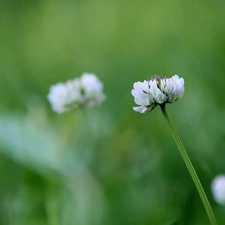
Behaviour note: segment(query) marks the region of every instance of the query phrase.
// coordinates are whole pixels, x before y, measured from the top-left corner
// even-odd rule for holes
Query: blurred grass
[[[225,135],[224,125],[225,115],[224,84],[225,32],[224,28],[225,6],[224,1],[180,1],[176,0],[148,1],[91,0],[63,1],[12,1],[0,1],[0,103],[0,180],[0,224],[24,225],[47,224],[52,225],[127,224],[131,225],[164,224],[194,225],[209,224],[206,214],[192,181],[183,163],[170,134],[159,108],[146,115],[140,115],[132,111],[133,99],[130,93],[134,81],[147,79],[155,73],[170,77],[176,73],[185,79],[186,90],[183,99],[167,108],[174,121],[180,135],[198,173],[220,224],[225,221],[225,208],[216,204],[212,198],[210,190],[210,182],[217,173],[224,173]],[[79,76],[84,72],[95,72],[103,82],[107,100],[101,107],[83,112],[78,110],[61,115],[57,115],[52,112],[46,98],[50,85]]]

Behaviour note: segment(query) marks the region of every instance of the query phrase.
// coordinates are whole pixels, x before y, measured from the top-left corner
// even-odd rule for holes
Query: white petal
[[[149,99],[147,98],[134,97],[136,98],[134,100],[137,105],[145,105],[146,106],[150,104]]]
[[[135,90],[144,91],[148,93],[149,91],[148,81],[144,80],[146,81],[141,82],[139,81],[134,83],[134,86],[133,86]]]
[[[66,104],[68,104],[68,92],[67,85],[62,83],[57,83],[59,84],[53,85],[50,87],[50,91],[48,95],[47,94],[47,99],[48,99],[52,107],[53,111],[58,112],[56,113],[61,113],[67,110],[65,107]]]
[[[144,106],[139,106],[141,107],[133,107],[134,111],[138,112],[143,114],[149,112],[150,111],[148,107]]]
[[[152,95],[157,103],[161,104],[166,101],[167,98],[165,94],[162,93],[162,92],[157,86],[156,80],[152,80],[154,81],[150,81],[150,91]]]
[[[177,99],[183,98],[182,97],[184,93],[184,86],[181,86],[177,91]]]
[[[95,74],[89,73],[85,73],[81,76],[80,81],[81,79],[81,85],[84,90],[86,93],[91,95],[92,93],[96,93],[96,92],[98,93],[102,91],[103,86],[101,82],[96,76]]]
[[[82,97],[83,99],[83,104],[85,104],[88,106],[98,104],[105,100],[105,96],[103,93],[103,85],[102,83],[95,74],[91,73],[83,73],[80,79],[81,90],[83,91]]]
[[[178,75],[174,75],[172,78],[168,79],[167,84],[167,89],[166,87],[168,98],[167,102],[169,102],[171,103],[179,99],[183,96],[184,92],[184,80],[183,78],[179,78],[179,76]]]
[[[163,92],[167,95],[169,95],[174,89],[174,83],[172,79],[166,79],[166,83],[165,92]]]
[[[145,113],[152,111],[157,105],[156,104],[152,104],[148,106],[141,105],[143,106],[135,107],[133,107],[134,111],[142,113],[142,114]]]
[[[178,75],[176,74],[173,76],[172,76],[171,80],[172,78],[175,82],[176,81],[180,79]]]
[[[143,105],[147,106],[151,103],[154,102],[153,96],[150,93],[148,81],[145,80],[144,82],[140,82],[140,81],[134,83],[133,87],[135,88],[131,91],[131,93],[135,98],[135,103],[139,105]]]
[[[164,91],[164,90],[167,84],[166,83],[166,79],[161,79],[160,84],[160,88],[163,93]]]

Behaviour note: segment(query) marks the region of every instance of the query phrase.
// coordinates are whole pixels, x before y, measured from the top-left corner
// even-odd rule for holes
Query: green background
[[[208,218],[192,180],[184,164],[159,107],[144,116],[131,110],[135,105],[131,90],[134,82],[149,79],[154,73],[169,77],[177,74],[185,79],[185,93],[182,99],[167,107],[169,113],[174,122],[205,189],[219,224],[225,224],[225,206],[219,205],[213,199],[210,187],[212,181],[215,176],[224,172],[225,140],[225,100],[224,96],[225,46],[225,2],[218,0],[192,0],[188,1],[172,0],[152,1],[148,0],[76,0],[72,1],[36,0],[9,0],[0,2],[0,224],[17,225],[197,225],[209,224]],[[84,72],[93,72],[102,80],[107,99],[100,107],[74,110],[60,115],[53,112],[46,98],[52,84],[79,77]]]

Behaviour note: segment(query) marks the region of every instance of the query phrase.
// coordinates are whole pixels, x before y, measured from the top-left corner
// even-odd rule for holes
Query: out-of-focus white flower
[[[215,177],[212,183],[211,188],[213,196],[216,202],[218,202],[220,204],[225,204],[225,175],[219,175]]]
[[[134,100],[137,105],[141,105],[138,107],[133,107],[134,110],[138,112],[143,113],[149,112],[154,109],[157,105],[161,105],[167,103],[171,103],[179,99],[183,96],[184,90],[184,79],[179,77],[178,75],[175,75],[171,78],[165,78],[161,76],[157,75],[154,75],[150,80],[141,82],[139,81],[134,83],[132,92],[131,92],[135,99]]]
[[[69,80],[65,83],[59,83],[50,87],[50,91],[47,97],[52,107],[53,111],[57,112],[58,113],[62,113],[76,107],[82,106],[86,106],[90,107],[101,104],[105,99],[106,98],[104,94],[103,93],[103,86],[102,82],[98,79],[96,75],[91,73],[84,73],[80,78],[76,78],[73,80]]]
[[[83,74],[80,79],[81,90],[83,90],[83,98],[84,104],[86,104],[88,106],[92,106],[101,104],[105,99],[106,98],[104,94],[103,93],[103,85],[101,81],[94,75],[96,74],[87,73],[83,73]]]

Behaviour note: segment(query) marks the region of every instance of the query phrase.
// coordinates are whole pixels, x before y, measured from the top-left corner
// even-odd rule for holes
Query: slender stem
[[[165,106],[165,104],[164,103],[161,107],[162,112],[169,125],[175,141],[180,152],[188,170],[194,182],[206,211],[208,216],[211,223],[211,225],[217,225],[217,223],[213,212],[211,207],[204,190],[199,179],[195,170],[186,151],[178,134],[167,112]]]

